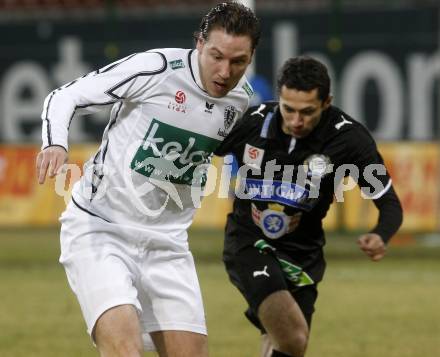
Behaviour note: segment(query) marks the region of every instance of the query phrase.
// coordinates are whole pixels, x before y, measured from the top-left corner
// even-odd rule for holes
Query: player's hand
[[[293,232],[298,226],[300,222],[302,216],[302,212],[298,212],[293,215],[292,216],[289,223],[287,231],[287,233]]]
[[[67,162],[68,156],[67,152],[63,147],[59,146],[51,146],[46,148],[39,152],[36,159],[36,167],[38,179],[39,184],[44,184],[47,174],[51,178],[52,178],[59,173],[63,165]]]
[[[378,261],[382,259],[385,255],[386,251],[386,246],[381,237],[377,234],[372,233],[368,233],[363,235],[358,238],[358,244],[363,252],[368,256],[369,256],[372,261]]]

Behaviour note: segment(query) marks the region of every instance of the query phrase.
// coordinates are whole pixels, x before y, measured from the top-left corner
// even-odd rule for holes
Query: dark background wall
[[[333,79],[335,102],[356,118],[364,122],[377,138],[383,140],[436,140],[440,138],[439,90],[440,74],[440,7],[435,6],[387,8],[383,10],[333,6],[313,11],[277,10],[259,12],[263,27],[262,42],[256,54],[256,73],[266,79],[272,91],[276,70],[286,57],[307,53],[317,56],[327,64]],[[102,16],[83,16],[54,18],[42,16],[16,21],[3,19],[0,23],[1,36],[0,41],[0,142],[39,142],[40,115],[44,98],[53,89],[87,72],[134,52],[163,47],[193,47],[192,32],[197,29],[202,12],[183,13],[145,12],[138,16],[122,16],[110,10]],[[98,140],[107,121],[105,114],[75,121],[70,137],[73,142]]]

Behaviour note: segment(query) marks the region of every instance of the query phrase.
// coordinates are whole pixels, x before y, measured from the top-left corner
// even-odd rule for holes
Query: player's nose
[[[296,112],[297,113],[292,113],[289,118],[289,122],[292,127],[301,127],[303,126],[303,122],[302,118],[300,114]]]
[[[220,77],[224,80],[228,80],[230,78],[231,74],[231,67],[229,61],[225,60],[223,61],[222,61],[220,65],[220,69],[219,73]]]

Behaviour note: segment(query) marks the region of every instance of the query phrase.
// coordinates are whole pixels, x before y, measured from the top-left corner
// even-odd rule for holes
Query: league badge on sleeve
[[[262,149],[258,148],[246,143],[244,152],[243,157],[243,163],[244,163],[250,166],[258,168],[261,168],[262,161],[264,154],[264,149]]]

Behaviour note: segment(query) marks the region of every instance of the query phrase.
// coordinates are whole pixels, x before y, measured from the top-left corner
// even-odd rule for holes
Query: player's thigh
[[[275,256],[269,253],[260,253],[259,250],[252,246],[250,246],[224,257],[225,266],[229,276],[234,285],[239,289],[247,301],[253,314],[255,314],[263,300],[273,293],[282,290],[288,291],[288,287],[287,283],[279,263]]]
[[[124,245],[123,240],[115,236],[107,229],[106,224],[84,216],[85,215],[64,215],[61,233],[61,254],[60,261],[64,266],[69,283],[79,302],[87,327],[87,331],[91,334],[98,318],[107,310],[118,305],[133,305],[141,312],[141,307],[137,297],[137,290],[133,284],[135,277],[136,268],[130,253],[130,247]]]
[[[270,334],[283,338],[288,338],[292,331],[304,331],[306,335],[308,332],[308,328],[307,323],[299,306],[288,290],[281,290],[273,293],[268,296],[263,300],[258,309],[258,317],[264,327]]]
[[[299,306],[307,322],[310,331],[311,327],[312,317],[315,311],[315,305],[318,295],[317,284],[312,284],[314,285],[310,285],[297,288],[292,291],[291,292],[296,302]]]
[[[208,356],[208,344],[206,335],[187,331],[166,330],[168,331],[161,331],[151,332],[150,334],[160,356],[175,357],[204,357]]]
[[[182,331],[187,331],[206,335],[206,325],[202,297],[199,283],[192,254],[187,249],[171,248],[169,249],[157,249],[148,251],[147,259],[142,263],[141,269],[144,273],[141,283],[142,291],[146,292],[148,304],[143,304],[143,293],[140,297],[143,309],[141,320],[144,330],[148,332],[173,330]]]

